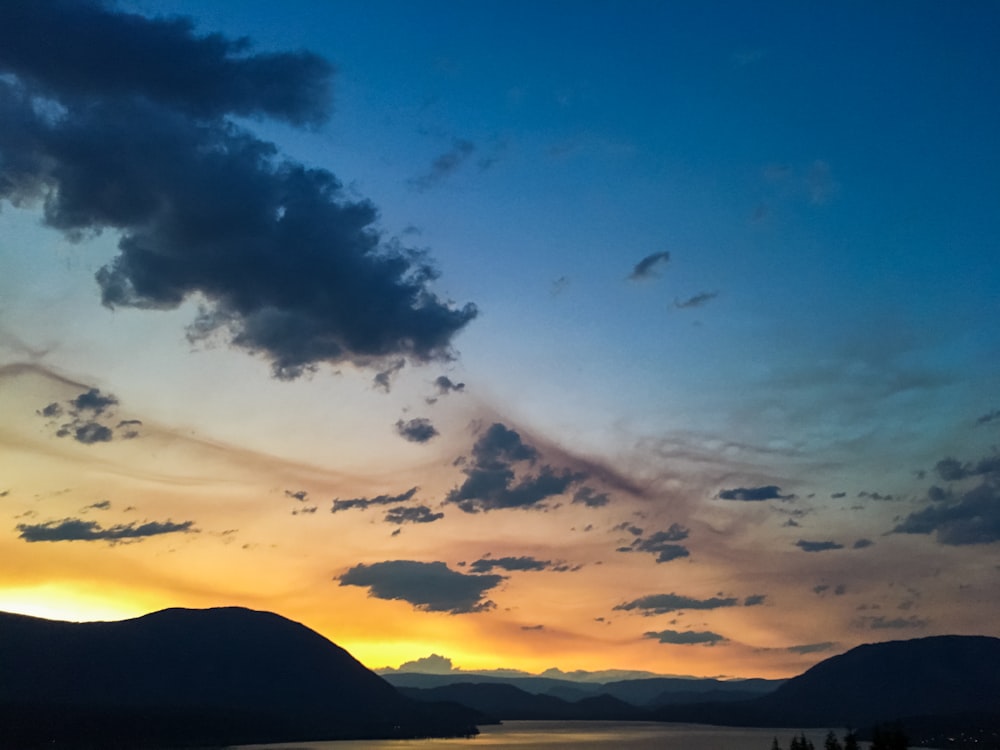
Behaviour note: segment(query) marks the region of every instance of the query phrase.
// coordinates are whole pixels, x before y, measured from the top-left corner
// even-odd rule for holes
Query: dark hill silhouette
[[[131,620],[94,623],[71,623],[0,613],[0,744],[20,748],[55,742],[55,747],[94,747],[235,744],[289,740],[463,735],[476,732],[470,712],[456,706],[428,706],[410,701],[336,645],[302,625],[273,614],[237,608],[201,610],[169,609]]]
[[[456,702],[473,709],[496,720],[629,720],[650,718],[646,711],[606,694],[589,696],[575,702],[569,702],[555,696],[529,693],[513,685],[496,682],[484,683],[457,683],[431,688],[399,688],[403,694],[416,700]]]
[[[659,720],[750,726],[833,727],[866,727],[899,719],[916,727],[919,717],[933,717],[938,726],[948,722],[951,716],[961,726],[960,714],[1000,717],[1000,639],[980,636],[939,636],[919,639],[863,645],[824,661],[785,683],[768,695],[734,703],[706,703],[684,706],[667,706],[655,711]]]

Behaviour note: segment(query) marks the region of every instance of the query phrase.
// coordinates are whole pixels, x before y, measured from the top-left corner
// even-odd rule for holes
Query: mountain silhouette
[[[198,746],[304,740],[393,738],[475,735],[474,715],[463,707],[414,703],[330,641],[302,625],[270,613],[238,608],[218,608],[204,610],[170,609],[125,621],[73,623],[0,613],[0,744],[4,747],[69,747]]]
[[[921,733],[942,732],[947,726],[957,731],[972,722],[1000,727],[1000,639],[982,636],[936,636],[927,638],[862,645],[818,664],[764,696],[737,702],[665,706],[654,712],[658,720],[746,726],[831,727],[867,728],[877,724],[900,720],[905,727],[921,727]]]

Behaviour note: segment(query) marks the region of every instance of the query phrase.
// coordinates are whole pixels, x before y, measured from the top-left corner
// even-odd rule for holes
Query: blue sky
[[[1000,104],[995,3],[119,2],[71,29],[83,56],[107,66],[55,85],[52,71],[88,70],[51,29],[0,60],[5,90],[33,96],[39,130],[71,124],[81,142],[100,143],[108,171],[52,147],[21,183],[30,126],[0,125],[0,355],[15,415],[1,437],[22,459],[0,467],[0,500],[10,512],[4,551],[39,573],[0,581],[0,605],[64,616],[136,613],[154,605],[253,604],[301,619],[374,664],[426,657],[433,650],[472,666],[633,668],[703,674],[788,674],[832,651],[883,638],[949,632],[997,633],[1000,565]],[[158,157],[186,123],[274,144],[274,164],[286,159],[337,176],[337,201],[371,206],[381,249],[424,252],[438,276],[411,282],[454,325],[432,324],[425,309],[397,308],[396,329],[410,332],[376,352],[369,326],[397,289],[296,250],[315,235],[283,235],[288,263],[266,270],[251,249],[255,176],[209,183],[200,161]],[[142,222],[42,212],[70,193],[69,170],[80,169],[111,213],[129,205],[124,176],[148,172],[167,204],[203,195],[205,226],[243,221],[225,266],[205,270],[174,302],[158,296],[168,275],[149,270],[152,291],[129,298],[124,286],[139,283],[138,265],[113,275],[121,237],[166,243],[151,213]],[[173,15],[191,18],[181,37],[221,34],[230,59],[262,60],[247,89],[184,48],[113,44],[109,24],[132,13],[136,40]],[[306,288],[347,300],[336,335],[356,338],[338,355],[309,326],[326,326],[319,314],[281,330],[280,315],[305,308]],[[414,574],[423,585],[471,586],[484,598],[441,607],[391,587],[343,582]],[[626,607],[657,595],[762,603],[673,615]],[[168,108],[148,131],[147,159],[94,134],[135,125],[145,105]],[[73,403],[94,388],[144,425],[143,441]],[[550,566],[507,567],[497,590],[461,571],[477,559],[522,557]],[[157,70],[165,79],[205,63],[188,104],[152,93]],[[364,516],[329,512],[331,499],[393,499],[409,510],[379,521],[367,504]],[[209,237],[187,224],[174,275],[200,267]],[[73,533],[83,508],[110,513],[100,527],[155,530],[126,537]],[[508,495],[476,496],[472,482],[501,465],[512,477]],[[311,81],[331,85],[280,111],[265,101]],[[300,339],[315,372],[271,369]],[[273,587],[225,583],[233,568],[268,569]],[[256,470],[213,501],[229,470],[247,457]],[[710,632],[715,646],[671,644],[656,634]],[[181,540],[192,570],[172,573],[161,558]],[[131,70],[136,93],[114,93],[108,69]],[[238,296],[255,289],[271,306],[255,318]],[[142,580],[110,571],[112,560],[140,560]],[[63,529],[65,539],[39,542],[25,528]],[[266,54],[309,50],[283,69]],[[189,340],[201,308],[210,336]],[[509,430],[522,452],[495,452]],[[657,562],[663,543],[688,554]],[[373,628],[397,615],[407,628]]]

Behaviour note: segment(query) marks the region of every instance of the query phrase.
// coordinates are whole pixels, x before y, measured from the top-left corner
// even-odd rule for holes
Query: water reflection
[[[787,748],[793,734],[798,734],[798,729],[736,728],[696,725],[635,722],[594,722],[508,721],[501,726],[481,726],[481,734],[473,739],[318,742],[252,746],[257,750],[408,750],[476,750],[480,748],[528,750],[555,750],[559,748],[583,748],[589,750],[624,748],[631,750],[770,750],[773,738],[777,737],[782,747]],[[805,735],[818,748],[822,748],[826,729],[805,730]]]

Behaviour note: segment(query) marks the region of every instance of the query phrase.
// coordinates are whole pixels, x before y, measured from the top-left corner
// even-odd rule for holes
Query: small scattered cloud
[[[844,545],[838,543],[831,540],[821,541],[811,541],[800,539],[794,545],[806,552],[820,552],[843,549]]]
[[[835,492],[830,495],[831,499],[840,499],[846,497],[847,492],[840,491],[839,492]]]
[[[701,599],[670,593],[666,594],[649,595],[617,605],[613,609],[619,611],[636,611],[645,616],[659,615],[684,610],[708,610],[738,606],[738,599],[734,597],[716,597]]]
[[[472,155],[476,149],[475,144],[465,139],[454,139],[450,149],[434,158],[427,172],[409,180],[408,184],[415,190],[422,192],[438,185],[461,167]]]
[[[689,309],[702,307],[717,297],[719,292],[701,292],[683,300],[675,299],[674,307],[678,309]]]
[[[884,494],[873,491],[862,491],[857,494],[857,498],[867,499],[877,501],[893,501],[897,499],[896,497],[890,494]]]
[[[766,600],[766,595],[760,594],[754,594],[746,597],[744,601],[743,605],[748,607],[753,606],[759,606],[764,604]]]
[[[992,478],[962,493],[956,498],[939,502],[933,502],[921,510],[910,514],[892,529],[892,533],[923,534],[933,534],[940,544],[955,546],[992,543],[1000,541],[1000,483]]]
[[[371,498],[335,499],[332,502],[331,512],[336,513],[353,509],[365,509],[373,505],[395,505],[407,502],[414,497],[419,488],[415,486],[404,492],[396,495],[389,495],[385,494],[376,496]]]
[[[103,500],[91,504],[85,507],[84,510],[109,510],[111,507],[111,502],[108,500]]]
[[[443,396],[453,392],[463,392],[465,389],[465,382],[455,382],[445,375],[441,375],[435,379],[434,384],[438,395]]]
[[[402,506],[390,509],[385,513],[384,520],[388,523],[400,525],[407,523],[413,523],[422,524],[434,522],[444,517],[444,513],[440,512],[433,512],[429,507],[422,505],[417,506]]]
[[[309,493],[304,490],[290,491],[292,490],[285,490],[284,495],[289,498],[293,499],[299,502],[304,502],[308,499]]]
[[[417,443],[426,443],[439,434],[438,430],[434,427],[430,420],[426,418],[416,418],[405,421],[401,419],[395,423],[396,432],[407,441]]]
[[[373,377],[373,384],[376,389],[381,390],[386,393],[390,392],[393,379],[405,366],[405,359],[401,358],[392,361],[382,370],[376,373]]]
[[[521,626],[521,630],[526,631],[540,631],[544,630],[544,625],[539,624],[537,625],[525,625]]]
[[[368,588],[369,596],[380,599],[406,601],[417,609],[426,612],[445,612],[451,614],[465,614],[484,611],[495,607],[494,602],[485,598],[485,594],[505,580],[503,576],[492,574],[480,575],[466,574],[451,570],[444,562],[423,562],[407,560],[393,560],[368,564],[360,564],[351,568],[338,578],[340,586],[356,586]]]
[[[754,502],[758,502],[776,499],[781,500],[786,500],[794,498],[794,495],[782,495],[779,487],[775,485],[766,485],[768,486],[752,487],[748,488],[742,487],[732,489],[720,490],[717,499],[735,501]]]
[[[862,538],[855,541],[851,548],[856,549],[862,549],[874,545],[873,541],[866,538]]]
[[[663,251],[648,255],[635,264],[632,271],[627,278],[632,281],[639,281],[657,277],[660,271],[669,261],[671,256],[668,251]]]
[[[475,573],[488,573],[496,569],[512,572],[519,571],[539,571],[549,569],[556,569],[552,562],[548,560],[539,560],[530,556],[523,556],[519,557],[503,557],[499,558],[485,557],[470,563],[469,570]],[[564,566],[563,570],[569,569]]]
[[[111,442],[117,437],[121,439],[132,439],[139,436],[138,428],[142,423],[138,420],[122,420],[115,423],[113,419],[113,410],[119,404],[118,399],[113,394],[102,394],[100,389],[92,388],[63,403],[53,402],[35,412],[40,416],[49,420],[57,437],[70,437],[81,444],[88,445]],[[68,417],[69,421],[56,423],[64,417]]]
[[[677,543],[688,538],[690,532],[687,528],[675,522],[667,530],[655,532],[647,537],[638,537],[629,546],[617,548],[619,552],[645,552],[655,555],[657,563],[664,563],[687,557],[691,554],[686,547]],[[642,533],[641,529],[637,530]]]
[[[699,632],[695,631],[687,631],[683,632],[672,630],[664,630],[662,631],[652,631],[644,633],[644,638],[656,640],[663,644],[686,645],[713,645],[727,641],[724,637],[716,633],[708,631]]]
[[[174,533],[197,533],[193,521],[175,523],[171,521],[122,524],[104,528],[96,522],[73,518],[66,518],[58,521],[50,521],[38,524],[20,524],[16,527],[20,538],[28,542],[93,541],[123,542],[128,541],[138,541],[148,537]]]
[[[1000,422],[1000,409],[996,409],[979,416],[976,420],[976,425],[984,425],[996,420]]]
[[[598,492],[594,489],[588,486],[582,486],[573,495],[572,503],[577,504],[581,504],[593,508],[607,506],[610,502],[610,497],[608,493],[604,492]]]

